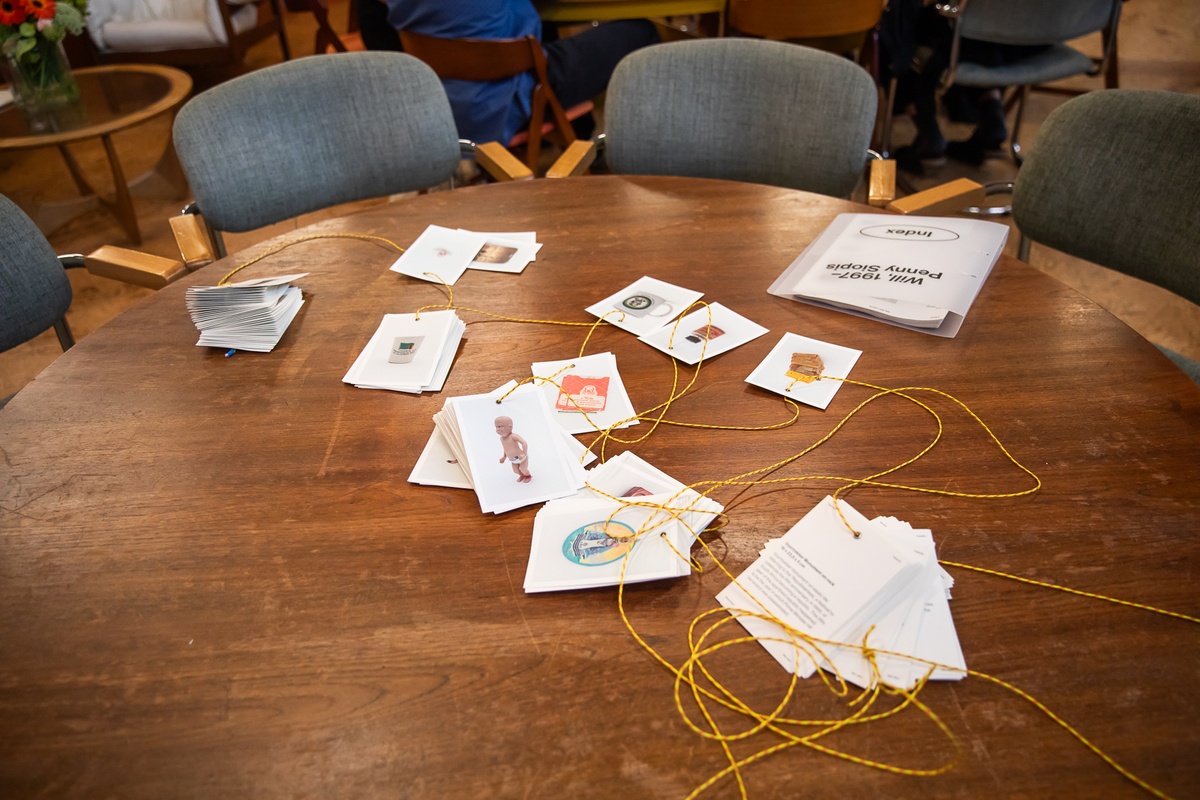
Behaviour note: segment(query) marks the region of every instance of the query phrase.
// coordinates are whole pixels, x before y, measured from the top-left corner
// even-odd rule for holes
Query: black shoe
[[[976,134],[967,140],[949,142],[946,147],[946,155],[960,162],[979,167],[988,158],[1004,158],[1003,144],[1005,140],[989,141]]]
[[[937,143],[930,143],[919,136],[912,144],[898,149],[894,152],[893,157],[899,169],[910,173],[919,175],[924,174],[925,168],[945,166],[946,145],[944,141]]]

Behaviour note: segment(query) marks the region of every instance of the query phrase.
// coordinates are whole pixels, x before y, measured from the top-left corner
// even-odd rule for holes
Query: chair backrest
[[[1063,104],[1048,116],[1017,178],[1012,201],[1014,220],[1022,234],[1044,245],[1161,286],[1200,304],[1200,161],[1194,153],[1200,138],[1200,96],[1136,90],[1108,90],[1088,93]]]
[[[962,37],[990,42],[1018,45],[1038,45],[1059,43],[1103,30],[1117,19],[1121,0],[966,0],[958,25]]]
[[[549,84],[545,54],[537,37],[531,35],[509,39],[460,39],[436,37],[400,29],[399,36],[404,51],[427,63],[441,79],[476,81],[495,81],[531,72],[535,78],[531,99],[531,119],[526,133],[530,144],[525,162],[532,168],[537,164],[543,122],[549,115],[565,145],[576,139],[566,112]]]
[[[800,39],[841,36],[869,31],[879,22],[883,8],[882,0],[808,0],[804,2],[782,2],[778,0],[730,0],[727,13],[727,24],[741,33],[773,40]]]
[[[861,180],[877,108],[876,85],[866,71],[847,59],[802,46],[762,40],[729,38],[678,42],[640,49],[621,60],[610,82],[606,102],[606,158],[611,169],[617,173],[671,175],[739,180],[806,190],[846,198]]]
[[[460,158],[455,123],[442,86],[433,71],[418,59],[401,53],[363,52],[308,57],[261,69],[215,87],[195,97],[180,110],[174,125],[174,142],[199,207],[209,224],[218,230],[242,232],[332,205],[426,188],[451,178]]]
[[[71,303],[72,291],[67,276],[54,251],[33,221],[7,197],[0,195],[0,353],[32,339],[52,327],[62,319]]]

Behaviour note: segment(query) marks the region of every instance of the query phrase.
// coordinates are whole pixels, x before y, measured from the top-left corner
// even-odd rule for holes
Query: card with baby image
[[[572,494],[585,484],[585,475],[577,454],[571,452],[542,392],[530,383],[515,389],[455,398],[447,402],[467,463],[467,468],[483,512],[498,513]]]
[[[638,338],[644,342],[689,365],[697,364],[702,357],[707,360],[735,348],[767,333],[768,329],[740,315],[719,303],[714,302],[706,305],[701,304],[681,319]]]
[[[605,319],[616,326],[640,336],[665,325],[702,297],[703,293],[683,288],[649,277],[642,277],[629,286],[586,309],[588,313]]]
[[[538,385],[553,409],[558,423],[569,433],[583,433],[605,430],[613,426],[623,428],[637,424],[636,413],[619,374],[615,356],[606,352],[570,359],[532,364],[532,372]]]
[[[817,408],[826,409],[842,385],[842,379],[846,378],[861,355],[860,351],[797,335],[793,333],[786,333],[768,355],[745,380],[749,383]]]
[[[391,266],[389,270],[422,280],[452,285],[459,279],[487,241],[485,236],[474,232],[447,228],[430,224]]]
[[[536,235],[531,232],[502,233],[498,232],[486,232],[477,234],[486,238],[485,243],[468,266],[468,269],[519,274],[535,257],[542,245],[536,241]]]

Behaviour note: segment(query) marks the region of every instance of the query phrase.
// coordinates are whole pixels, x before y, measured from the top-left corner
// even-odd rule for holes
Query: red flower
[[[26,13],[22,3],[18,0],[0,0],[0,24],[17,26],[24,22],[26,17]]]
[[[55,0],[24,0],[25,7],[29,14],[40,19],[53,19],[56,9],[55,4]]]

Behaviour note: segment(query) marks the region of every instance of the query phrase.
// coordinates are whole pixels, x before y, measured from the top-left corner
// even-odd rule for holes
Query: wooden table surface
[[[615,588],[528,596],[521,590],[535,508],[483,516],[472,493],[405,482],[444,401],[528,376],[529,363],[577,354],[584,329],[496,322],[463,310],[468,332],[443,393],[418,397],[352,388],[340,380],[383,316],[443,300],[441,288],[387,271],[395,253],[371,241],[340,239],[301,243],[249,269],[247,277],[303,271],[307,304],[273,353],[231,356],[194,346],[197,335],[183,307],[184,285],[215,282],[237,256],[168,287],[77,344],[0,412],[0,797],[174,797],[682,797],[726,765],[720,747],[688,730],[675,711],[672,675],[636,645],[619,618]],[[782,400],[743,381],[786,330],[864,350],[851,377],[888,386],[935,386],[965,401],[1045,484],[1031,497],[979,500],[860,488],[848,500],[867,516],[892,515],[933,531],[940,557],[1195,615],[1200,605],[1200,391],[1132,330],[1069,288],[1006,256],[997,266],[956,339],[944,340],[768,296],[767,286],[848,202],[772,187],[690,179],[590,177],[470,188],[407,199],[316,226],[308,232],[365,232],[408,244],[430,223],[481,230],[534,230],[545,247],[523,275],[470,272],[453,288],[458,305],[522,317],[587,321],[583,307],[646,274],[696,289],[769,327],[772,333],[704,365],[696,390],[672,406],[672,419],[731,425],[759,425],[789,418]],[[1028,691],[1141,779],[1176,797],[1200,795],[1200,626],[1180,620],[954,568],[953,613],[968,665]],[[1138,797],[1142,792],[1026,702],[979,677],[928,687],[919,695],[958,738],[962,756],[949,774],[925,778],[882,772],[798,746],[745,769],[750,797]],[[869,392],[845,385],[826,412],[805,408],[793,427],[758,433],[661,428],[634,452],[685,482],[719,479],[782,459],[822,436]],[[865,475],[908,458],[934,434],[929,417],[901,400],[877,402],[822,448],[780,474]],[[901,476],[909,483],[955,491],[1010,492],[1030,485],[963,416],[937,401],[947,426],[943,443]],[[731,507],[728,527],[705,538],[736,573],[835,486],[801,483],[782,490],[750,489]],[[635,628],[676,664],[687,656],[687,625],[728,581],[714,569],[685,578],[630,587],[625,604]],[[823,745],[907,768],[939,767],[954,749],[925,716],[911,708],[893,718],[823,737]],[[613,351],[638,409],[664,400],[672,379],[668,358],[613,327],[595,334],[589,352]],[[753,642],[711,662],[742,699],[765,711],[785,692],[787,675]],[[802,684],[789,712],[805,719],[846,713],[816,679]],[[743,756],[777,741],[762,737],[733,746]],[[702,796],[737,797],[728,778]]]

